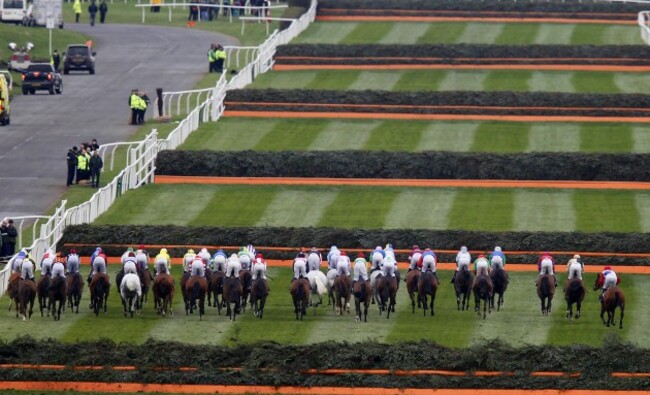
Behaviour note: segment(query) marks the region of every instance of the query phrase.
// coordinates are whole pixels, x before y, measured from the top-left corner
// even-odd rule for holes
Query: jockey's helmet
[[[467,252],[468,250],[466,246],[461,246],[460,252]]]
[[[256,259],[260,259],[262,260],[264,259],[262,254],[260,253],[259,252],[256,256]]]
[[[608,271],[607,270],[611,271],[611,269],[612,271],[611,266],[606,266],[605,268],[604,266],[604,271]]]
[[[194,254],[194,250],[192,249],[188,249],[187,253],[190,254]]]
[[[494,251],[496,252],[500,252],[502,251],[500,246],[495,246]]]

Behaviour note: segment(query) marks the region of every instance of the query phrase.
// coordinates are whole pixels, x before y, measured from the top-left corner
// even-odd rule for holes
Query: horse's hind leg
[[[624,306],[620,306],[620,316],[619,325],[619,329],[623,329],[623,324],[624,310]]]

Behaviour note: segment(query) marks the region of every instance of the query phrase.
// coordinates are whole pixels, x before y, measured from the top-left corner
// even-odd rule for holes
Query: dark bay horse
[[[205,313],[205,301],[208,287],[207,278],[196,275],[189,278],[187,281],[185,289],[188,299],[186,306],[186,314],[192,314],[197,307],[197,299],[198,301],[199,319],[202,320],[202,317]]]
[[[430,309],[430,315],[434,317],[434,302],[439,283],[437,278],[431,271],[426,271],[420,275],[418,283],[418,293],[420,301],[417,303],[422,305],[423,311],[425,317],[427,309]],[[430,301],[428,307],[427,302],[428,296],[430,296]]]
[[[17,302],[16,300],[17,307],[17,311],[16,318],[19,312],[22,317],[22,321],[30,320],[33,313],[33,307],[37,292],[36,284],[32,281],[28,279],[21,279],[18,285]]]
[[[353,292],[355,299],[355,321],[360,322],[362,315],[361,306],[362,302],[364,307],[363,312],[363,321],[367,323],[367,315],[371,299],[371,287],[369,281],[365,281],[362,277],[359,280],[355,282],[353,288]]]
[[[175,287],[173,277],[165,272],[166,273],[160,273],[155,276],[152,288],[154,299],[154,307],[157,313],[161,314],[164,318],[168,312],[169,316],[173,315],[173,298]]]
[[[580,318],[581,314],[581,305],[585,296],[586,291],[583,284],[583,281],[578,278],[574,278],[571,280],[567,280],[567,284],[565,288],[565,299],[567,303],[567,310],[566,315],[569,320],[573,320],[573,305],[576,304],[576,313],[575,317],[576,319]]]
[[[269,289],[268,284],[266,280],[262,278],[258,278],[255,280],[253,280],[251,289],[250,300],[251,306],[253,309],[254,315],[259,318],[263,318],[263,313],[267,297],[269,293]]]
[[[83,293],[84,283],[82,278],[79,273],[70,273],[66,278],[67,286],[67,290],[68,304],[71,310],[78,314],[80,301]]]
[[[50,312],[48,308],[49,289],[51,284],[51,275],[48,273],[41,275],[36,285],[37,289],[38,300],[41,317],[44,317],[44,308],[49,316]]]
[[[538,296],[541,302],[541,311],[543,315],[547,315],[551,313],[552,300],[554,295],[555,289],[555,278],[550,274],[545,274],[540,276],[538,280],[537,291]]]
[[[492,269],[490,273],[490,278],[492,282],[493,288],[493,292],[490,298],[490,307],[493,308],[495,307],[495,296],[498,295],[496,307],[497,311],[499,311],[504,302],[504,295],[507,289],[509,282],[509,278],[507,272],[502,268],[497,266]]]
[[[89,288],[90,288],[91,298],[91,304],[93,309],[96,316],[98,316],[99,312],[103,307],[104,313],[108,312],[107,311],[107,302],[110,291],[110,282],[108,277],[106,273],[97,272],[92,278]]]
[[[625,297],[623,291],[617,286],[612,286],[605,291],[601,302],[601,311],[600,316],[603,323],[608,327],[612,325],[616,326],[615,315],[616,308],[618,307],[620,311],[620,317],[619,328],[623,329],[623,322],[625,306]],[[594,290],[599,289],[599,279],[602,275],[602,272],[597,278],[594,286]],[[607,312],[608,318],[605,322],[604,316],[605,312]]]
[[[65,306],[67,294],[67,286],[66,279],[60,276],[56,276],[51,282],[49,290],[49,299],[48,310],[51,310],[54,320],[60,320],[61,311],[65,309]]]
[[[185,306],[186,315],[188,314],[189,310],[189,296],[187,292],[187,288],[186,286],[188,281],[190,277],[190,273],[186,271],[184,271],[180,279],[180,287],[183,300],[183,302]]]
[[[493,285],[491,280],[489,276],[485,274],[479,274],[475,279],[473,287],[472,286],[473,290],[475,302],[475,311],[477,311],[480,317],[480,309],[481,301],[483,301],[483,319],[487,318],[486,317],[486,311],[491,313],[490,300],[493,294]]]
[[[309,282],[306,278],[299,278],[292,282],[290,289],[290,294],[291,292],[294,307],[294,311],[296,315],[296,320],[303,320],[303,318],[306,314],[307,307],[309,302],[310,291],[310,287]]]
[[[16,308],[18,312],[18,288],[20,280],[21,272],[13,272],[9,278],[7,289],[7,293],[10,300],[9,307],[9,311],[11,311],[12,305],[16,301]]]
[[[346,275],[340,275],[335,278],[333,289],[333,292],[335,296],[336,315],[342,315],[344,311],[350,314],[350,302],[352,291],[352,283],[350,277]]]
[[[386,277],[382,277],[377,280],[377,289],[380,299],[380,316],[382,311],[387,311],[387,318],[389,318],[391,312],[395,312],[396,296],[398,285],[398,281],[397,277],[388,276]]]
[[[240,314],[241,308],[241,303],[243,291],[243,287],[241,282],[239,278],[235,277],[225,277],[223,284],[223,300],[226,304],[227,311],[226,312],[230,320],[234,322],[236,319],[236,315]]]
[[[416,299],[417,301],[417,307],[420,308],[421,306],[420,298],[416,294],[418,291],[418,283],[420,276],[420,271],[416,269],[417,270],[412,270],[408,272],[405,279],[407,288],[407,292],[411,301],[412,307],[412,311],[414,314],[416,305]]]
[[[246,312],[246,307],[251,292],[252,282],[252,275],[250,270],[241,270],[239,273],[239,278],[241,282],[243,289],[241,297],[242,298],[241,303],[242,312]]]
[[[218,313],[220,316],[222,307],[224,307],[223,292],[223,288],[225,277],[225,273],[222,271],[216,271],[211,274],[210,281],[210,289],[214,299],[213,306],[218,308]],[[210,300],[210,295],[208,295],[208,300]],[[221,297],[218,296],[221,295]]]
[[[457,310],[465,310],[469,310],[470,295],[474,281],[473,275],[470,270],[463,266],[463,269],[457,273],[455,277],[454,284],[456,294],[457,304]],[[461,301],[461,294],[462,296],[462,304]]]
[[[142,269],[138,266],[137,273],[140,280],[141,284],[142,295],[140,303],[141,305],[148,302],[148,294],[151,284],[152,276],[148,268]]]

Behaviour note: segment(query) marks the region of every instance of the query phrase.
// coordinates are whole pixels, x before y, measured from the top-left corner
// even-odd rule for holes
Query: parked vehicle
[[[96,53],[91,51],[91,49],[86,45],[78,44],[76,45],[69,45],[64,53],[63,66],[64,74],[69,74],[70,70],[87,70],[91,74],[95,74],[95,57]]]
[[[30,65],[22,75],[22,91],[24,95],[30,94],[35,94],[35,90],[47,90],[51,94],[61,94],[63,91],[63,84],[61,75],[55,71],[54,67],[49,63],[36,63]]]
[[[9,125],[10,123],[10,100],[9,87],[7,81],[4,74],[0,74],[0,126]]]
[[[62,9],[62,0],[33,0],[31,7],[31,12],[28,11],[29,17],[28,22],[36,26],[41,26],[45,27],[47,24],[47,19],[48,7],[51,11],[55,25],[62,29],[63,29],[64,25]]]
[[[26,0],[0,0],[0,21],[5,22],[18,24],[22,23],[25,16],[27,7]]]
[[[31,59],[28,53],[32,49],[34,45],[30,42],[24,47],[18,47],[15,43],[11,42],[8,46],[13,52],[11,57],[8,63],[8,70],[14,70],[21,71],[27,69],[31,63]]]

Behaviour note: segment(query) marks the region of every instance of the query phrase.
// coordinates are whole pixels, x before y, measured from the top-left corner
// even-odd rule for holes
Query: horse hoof
[[[360,318],[357,316],[356,318],[355,316],[355,321],[358,322],[360,322]]]

